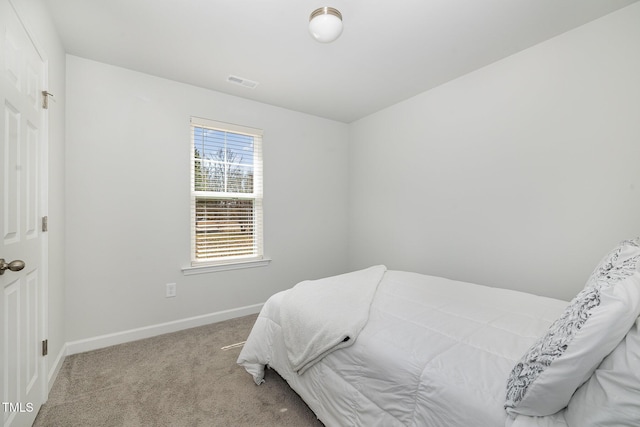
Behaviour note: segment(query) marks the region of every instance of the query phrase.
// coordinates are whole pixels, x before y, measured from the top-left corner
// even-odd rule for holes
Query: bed
[[[410,272],[390,270],[381,265],[323,279],[306,281],[272,296],[264,305],[237,360],[259,385],[263,382],[265,368],[274,369],[295,390],[326,426],[541,427],[640,426],[640,270],[640,239],[624,241],[602,259],[580,293],[571,302]]]

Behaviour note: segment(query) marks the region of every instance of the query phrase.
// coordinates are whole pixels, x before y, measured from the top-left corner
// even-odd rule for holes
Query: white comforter
[[[284,294],[280,308],[280,323],[283,328],[284,341],[293,370],[301,374],[332,351],[352,345],[368,320],[370,308],[378,286],[386,270],[386,266],[380,265],[366,269],[316,280],[309,280],[301,282]]]
[[[276,370],[305,401],[326,426],[372,426],[499,427],[512,424],[514,420],[508,420],[504,408],[506,379],[512,367],[538,336],[542,335],[566,306],[568,302],[503,289],[493,288],[408,272],[387,271],[382,278],[372,303],[368,321],[351,347],[331,352],[301,375],[295,372],[288,360],[281,323],[280,304],[290,290],[276,294],[266,302],[238,359],[258,384],[263,381],[265,364]],[[516,419],[514,425],[541,426],[564,425],[562,413],[550,419]]]

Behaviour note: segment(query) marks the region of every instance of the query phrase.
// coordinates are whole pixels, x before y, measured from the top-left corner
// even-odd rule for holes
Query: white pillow
[[[638,319],[624,339],[603,361],[587,382],[578,389],[571,399],[565,413],[565,419],[570,427],[598,426],[637,427],[640,423],[640,319]]]
[[[602,260],[589,279],[584,289],[573,299],[560,317],[551,325],[549,329],[525,354],[512,370],[507,382],[507,395],[505,409],[512,416],[519,414],[534,416],[551,415],[565,407],[576,389],[586,381],[605,357],[616,347],[627,333],[640,313],[640,238],[630,241],[624,241]]]

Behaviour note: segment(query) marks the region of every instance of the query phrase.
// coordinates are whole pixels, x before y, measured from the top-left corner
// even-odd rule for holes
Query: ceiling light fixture
[[[312,36],[318,41],[324,43],[329,43],[337,39],[341,34],[343,29],[342,16],[338,10],[332,7],[322,7],[313,11],[310,16],[309,29]]]

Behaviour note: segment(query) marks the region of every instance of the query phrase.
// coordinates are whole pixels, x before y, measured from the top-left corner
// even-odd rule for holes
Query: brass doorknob
[[[0,258],[0,275],[3,275],[5,270],[18,271],[22,270],[25,266],[25,265],[24,261],[20,260],[15,260],[8,263],[6,263],[4,259]]]

